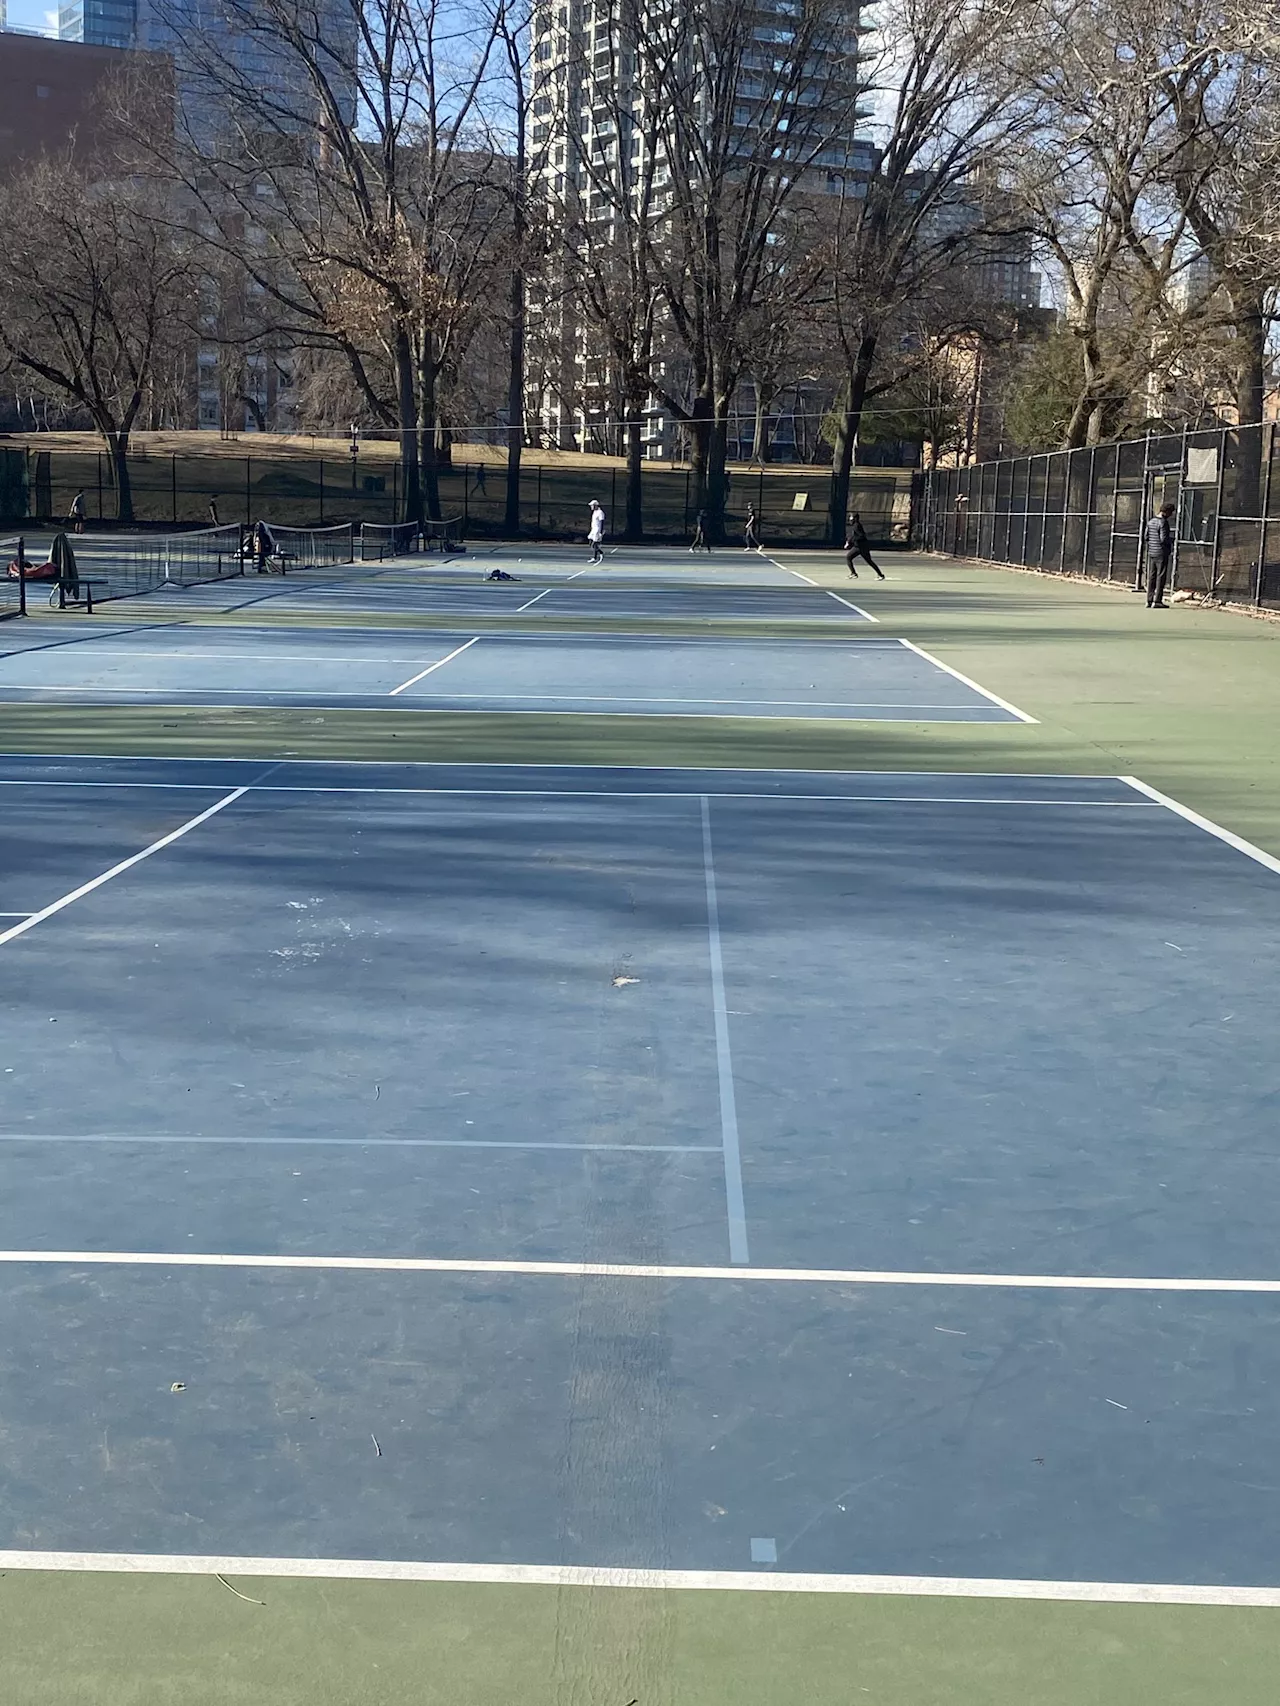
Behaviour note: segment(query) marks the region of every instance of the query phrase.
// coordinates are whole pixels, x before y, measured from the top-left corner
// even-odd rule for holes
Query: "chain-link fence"
[[[170,528],[267,521],[310,529],[344,523],[390,526],[402,519],[400,467],[383,446],[363,445],[356,458],[321,457],[264,442],[262,450],[240,455],[211,451],[154,449],[139,435],[127,461],[136,524]],[[88,523],[109,522],[118,513],[110,456],[91,448],[63,448],[53,445],[0,449],[0,523],[6,532],[26,524],[55,524],[68,516],[78,495]],[[531,456],[520,469],[519,535],[547,540],[585,537],[592,499],[605,505],[611,538],[625,528],[626,468],[579,461],[543,462]],[[748,503],[756,509],[758,532],[766,547],[819,546],[825,538],[830,474],[826,470],[776,464],[732,471],[725,524],[730,541],[741,538]],[[491,538],[505,535],[506,468],[499,462],[468,458],[469,446],[460,443],[438,475],[441,512],[462,518],[467,538]],[[688,543],[697,518],[692,476],[687,468],[647,462],[642,469],[644,529],[653,542]],[[850,499],[874,540],[905,542],[909,525],[911,471],[860,466],[853,473]]]
[[[955,555],[1134,584],[1142,578],[1144,525],[1168,503],[1175,509],[1173,588],[1237,602],[1280,609],[1280,435],[1274,422],[1244,427],[1182,431],[1076,450],[1004,459],[957,469],[934,470],[921,477],[915,538],[925,548]]]

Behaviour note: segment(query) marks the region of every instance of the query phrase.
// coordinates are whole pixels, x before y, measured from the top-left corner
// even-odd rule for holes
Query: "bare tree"
[[[711,538],[723,537],[727,430],[734,394],[751,361],[762,312],[785,315],[807,288],[804,276],[821,241],[823,204],[835,206],[825,192],[850,172],[860,87],[856,22],[840,0],[818,0],[788,9],[714,0],[692,7],[672,2],[658,26],[650,22],[648,54],[663,126],[656,140],[656,186],[662,218],[650,261],[662,296],[662,359],[655,372],[656,389],[691,441],[695,504],[705,510]]]
[[[249,283],[273,308],[270,336],[283,344],[332,347],[346,358],[367,417],[399,432],[405,517],[439,516],[437,464],[442,444],[441,390],[466,331],[505,212],[507,164],[488,147],[479,108],[499,27],[495,13],[467,23],[434,0],[330,0],[323,12],[287,0],[217,0],[204,30],[192,34],[186,7],[157,0],[176,36],[180,118],[177,148],[151,137],[152,166],[181,183],[205,247],[239,261]]]
[[[1274,316],[1280,253],[1280,101],[1275,93],[1280,67],[1280,37],[1269,14],[1225,0],[1185,0],[1171,9],[1165,29],[1172,39],[1163,57],[1162,89],[1167,98],[1174,137],[1167,173],[1180,210],[1209,269],[1212,288],[1221,294],[1229,310],[1235,347],[1234,404],[1240,423],[1262,420],[1265,391],[1267,335]]]
[[[128,462],[129,438],[152,394],[167,383],[172,367],[182,364],[194,277],[188,246],[165,221],[156,219],[153,193],[134,182],[98,182],[68,156],[43,160],[0,188],[0,227],[7,233],[0,247],[0,349],[11,372],[33,389],[78,405],[92,420],[109,454],[119,520],[134,519]]]
[[[995,171],[1017,146],[1030,121],[1010,50],[1038,9],[1039,0],[888,0],[878,22],[867,71],[880,111],[878,160],[870,174],[846,184],[832,260],[833,316],[843,356],[845,388],[839,429],[834,447],[828,526],[832,543],[843,537],[852,462],[863,410],[878,386],[874,378],[886,334],[906,305],[938,288],[941,276],[961,262],[970,265],[997,246],[1015,223],[1006,198],[995,190]]]

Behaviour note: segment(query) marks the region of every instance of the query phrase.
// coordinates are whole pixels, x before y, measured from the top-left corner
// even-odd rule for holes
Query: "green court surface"
[[[409,1706],[858,1706],[1267,1706],[1276,1699],[1280,1609],[1243,1604],[1106,1603],[941,1590],[936,1595],[442,1581],[101,1573],[11,1568],[0,1575],[1,1681],[5,1706]],[[426,761],[1136,777],[1275,855],[1280,855],[1280,625],[1188,606],[1150,612],[1135,594],[924,557],[886,556],[887,585],[858,580],[854,596],[882,625],[1027,711],[1034,724],[919,724],[513,713],[0,705],[0,753]],[[833,589],[850,585],[836,556],[779,558]],[[173,1552],[195,1550],[185,1532],[174,1532]],[[362,624],[358,610],[327,622]],[[105,1433],[101,1472],[113,1472]],[[68,614],[69,635],[87,619]]]

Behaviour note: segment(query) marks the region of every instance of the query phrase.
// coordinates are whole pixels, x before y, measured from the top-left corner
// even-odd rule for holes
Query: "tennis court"
[[[587,635],[312,629],[282,626],[98,625],[90,627],[30,619],[0,636],[0,701],[350,706],[434,710],[501,710],[917,721],[1030,721],[1026,714],[906,642],[888,638],[847,642],[678,638],[600,633]]]
[[[8,758],[0,767],[6,995],[0,1220],[10,1473],[1,1546],[29,1561],[276,1572],[595,1581],[627,1569],[700,1573],[686,1585],[894,1577],[1237,1586],[1254,1594],[1275,1580],[1274,1531],[1259,1509],[1277,1429],[1274,1083],[1266,1003],[1276,956],[1275,860],[1225,842],[1137,785],[1116,778]]]

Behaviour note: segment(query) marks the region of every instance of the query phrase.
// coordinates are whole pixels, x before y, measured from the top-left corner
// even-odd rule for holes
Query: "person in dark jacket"
[[[1146,523],[1146,575],[1147,607],[1152,608],[1166,608],[1164,597],[1168,582],[1173,545],[1172,518],[1175,512],[1173,504],[1167,504]]]
[[[855,510],[850,516],[845,544],[846,565],[851,576],[858,578],[854,564],[855,558],[860,558],[872,568],[878,578],[882,580],[887,579],[870,554],[870,540],[861,521],[859,512]]]

